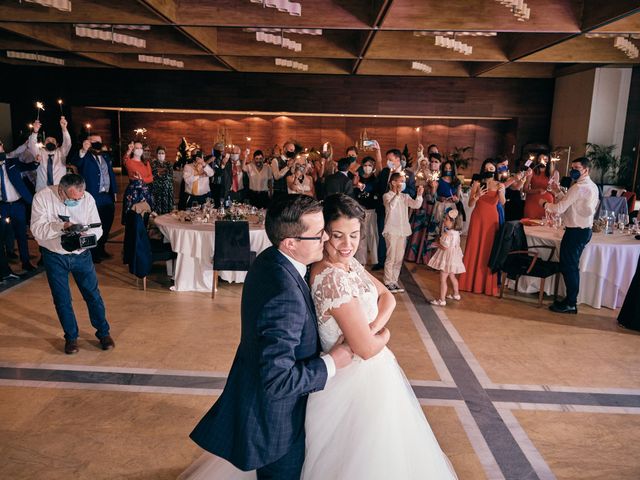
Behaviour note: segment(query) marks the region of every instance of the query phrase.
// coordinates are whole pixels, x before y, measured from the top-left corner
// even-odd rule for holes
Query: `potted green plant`
[[[469,163],[472,158],[472,154],[473,148],[470,146],[463,147],[454,147],[453,151],[448,155],[448,159],[454,161],[456,166],[456,170],[468,168]]]
[[[591,160],[592,169],[598,170],[599,176],[599,184],[602,188],[608,182],[615,184],[621,184],[625,182],[629,172],[630,163],[628,158],[613,155],[617,145],[609,145],[605,146],[593,143],[586,143],[586,156]]]

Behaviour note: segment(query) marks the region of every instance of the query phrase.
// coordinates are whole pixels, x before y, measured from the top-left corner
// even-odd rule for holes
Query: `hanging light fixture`
[[[455,33],[453,38],[447,36],[437,35],[435,37],[435,45],[441,47],[454,50],[465,55],[471,55],[473,51],[473,47],[465,43],[461,42],[455,39]]]
[[[279,11],[294,16],[301,16],[301,10],[302,8],[301,3],[296,2],[292,2],[288,0],[250,0],[251,3],[263,4],[263,7],[275,8]]]
[[[620,50],[627,55],[630,59],[635,59],[639,57],[639,50],[637,46],[627,38],[620,36],[616,36],[614,42],[614,47]]]
[[[531,11],[527,4],[524,0],[494,0],[498,3],[510,9],[512,13],[518,21],[522,21],[529,20]]]
[[[243,28],[244,32],[252,33],[256,32],[275,33],[288,33],[310,35],[315,36],[319,36],[323,34],[323,29],[306,29],[287,28],[283,29],[279,28],[252,28]]]
[[[256,31],[256,40],[258,41],[280,46],[294,51],[299,52],[302,50],[302,43],[296,42],[281,35],[276,35],[271,33],[267,33],[260,31]]]
[[[115,32],[112,25],[109,30],[87,27],[81,24],[77,24],[75,27],[75,34],[76,36],[102,40],[141,48],[146,48],[146,40],[141,38]]]
[[[16,59],[33,61],[58,65],[64,66],[66,60],[58,58],[34,53],[16,51],[12,51],[8,50],[6,53],[7,57]]]
[[[31,3],[35,3],[50,8],[54,8],[58,10],[67,12],[71,12],[72,6],[70,0],[23,0],[26,2]]]
[[[428,74],[432,73],[432,69],[430,66],[420,62],[414,61],[413,60],[411,68],[417,70],[421,71]]]
[[[278,66],[282,66],[295,69],[302,71],[308,71],[308,65],[296,61],[288,60],[290,59],[275,58],[275,65]]]
[[[165,57],[153,56],[139,54],[138,57],[138,61],[144,63],[160,64],[163,65],[178,68],[184,68],[184,62]]]

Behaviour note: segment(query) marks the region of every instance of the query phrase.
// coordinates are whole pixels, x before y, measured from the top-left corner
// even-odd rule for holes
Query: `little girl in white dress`
[[[446,299],[460,300],[461,298],[459,293],[457,275],[466,271],[463,262],[463,254],[460,244],[460,232],[454,229],[455,220],[458,215],[458,210],[449,207],[445,212],[443,222],[443,232],[439,239],[438,251],[434,254],[427,265],[436,270],[440,270],[440,297],[431,301],[431,305],[442,306],[446,305]],[[451,282],[453,290],[453,295],[447,295],[447,282],[448,278]]]

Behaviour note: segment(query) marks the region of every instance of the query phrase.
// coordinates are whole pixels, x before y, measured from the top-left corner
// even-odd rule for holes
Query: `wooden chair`
[[[250,244],[249,225],[247,221],[216,221],[214,235],[213,276],[211,298],[215,300],[215,293],[217,290],[219,271],[248,271],[256,256],[256,253],[250,250]]]
[[[503,294],[507,278],[515,279],[515,293],[517,296],[518,282],[520,276],[528,276],[535,277],[540,279],[540,285],[538,307],[541,307],[544,295],[544,288],[546,279],[553,275],[556,275],[554,291],[554,300],[557,299],[557,295],[559,279],[559,263],[550,260],[554,255],[556,246],[532,246],[525,249],[527,250],[515,250],[508,253],[507,258],[502,268],[502,274],[500,294],[500,298],[503,298]],[[547,260],[542,260],[538,252],[530,251],[536,249],[544,249],[549,250],[549,255]]]

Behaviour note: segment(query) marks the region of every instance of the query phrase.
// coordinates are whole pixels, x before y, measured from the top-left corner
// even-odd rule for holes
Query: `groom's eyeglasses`
[[[296,236],[298,237],[293,237],[294,239],[299,240],[317,241],[321,241],[323,238],[323,236],[306,237],[302,236]]]

